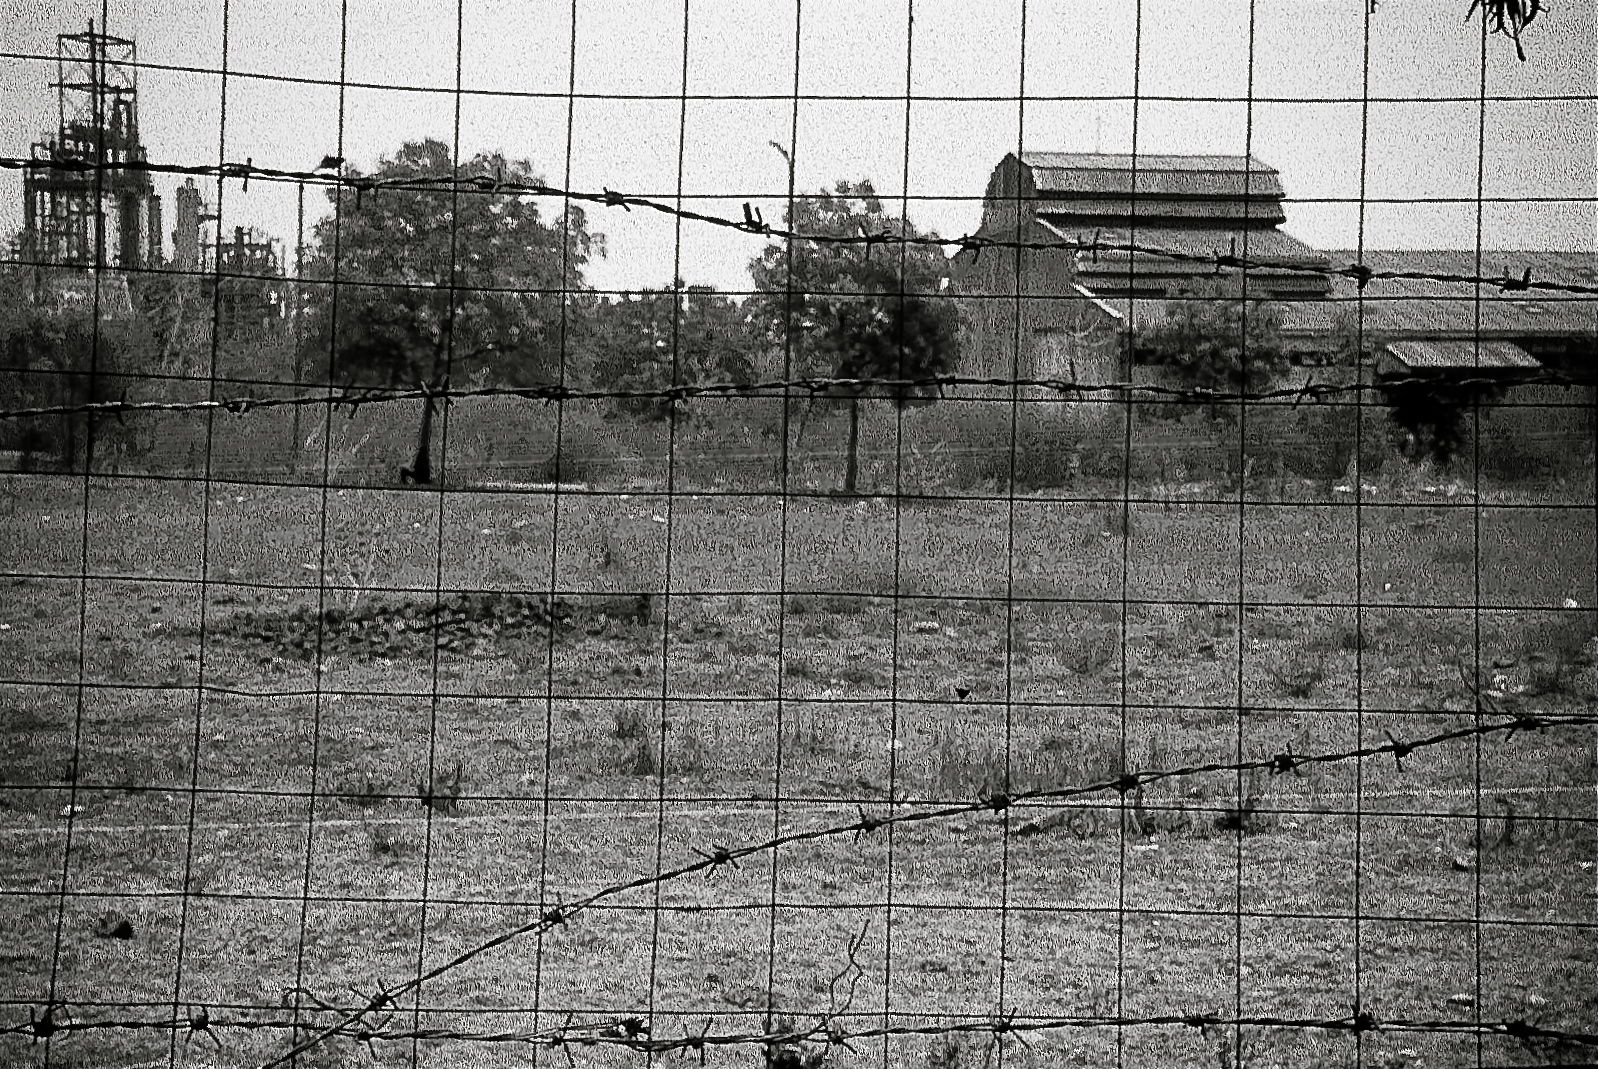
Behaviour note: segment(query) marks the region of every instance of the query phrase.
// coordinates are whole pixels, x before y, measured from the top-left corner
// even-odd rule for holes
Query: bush
[[[1103,419],[1105,406],[1093,403],[992,400],[951,400],[904,414],[903,451],[906,468],[905,485],[969,490],[990,487],[1004,494],[1012,485],[1018,493],[1069,487],[1084,477],[1101,478],[1120,475],[1124,426],[1118,419]]]
[[[1317,651],[1295,650],[1282,659],[1281,663],[1266,666],[1265,671],[1278,691],[1291,697],[1304,698],[1310,697],[1327,675],[1327,659],[1323,652]]]
[[[1570,687],[1585,659],[1585,650],[1598,628],[1592,613],[1579,610],[1538,612],[1525,631],[1522,643],[1522,656],[1528,661],[1529,671],[1527,690],[1533,694],[1561,694]]]
[[[1060,658],[1063,665],[1077,675],[1092,676],[1119,662],[1121,654],[1119,629],[1101,625],[1089,625],[1067,634],[1061,646]]]

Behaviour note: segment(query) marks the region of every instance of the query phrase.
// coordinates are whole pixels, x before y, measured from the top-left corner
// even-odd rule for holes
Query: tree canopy
[[[791,374],[801,377],[922,380],[952,370],[957,360],[959,321],[952,302],[941,296],[948,262],[938,247],[903,240],[933,236],[888,213],[869,179],[854,183],[839,181],[832,190],[797,198],[785,215],[786,228],[799,233],[838,237],[883,236],[881,243],[851,243],[804,239],[773,242],[749,265],[757,295],[751,299],[753,323],[770,348],[783,353]],[[821,395],[847,403],[850,418],[845,491],[854,491],[858,473],[859,389],[840,388]],[[887,390],[886,397],[901,407],[936,393],[932,387],[906,385]],[[868,396],[885,396],[882,388],[872,388]]]
[[[614,300],[597,300],[585,316],[584,346],[593,352],[595,380],[605,388],[641,391],[710,383],[749,383],[756,377],[753,354],[756,342],[745,311],[734,300],[709,286],[684,284],[680,279],[673,288],[650,289]],[[643,397],[624,399],[622,408],[646,419],[668,418],[674,407],[670,399]]]
[[[1184,287],[1166,303],[1163,316],[1136,339],[1135,346],[1140,361],[1166,369],[1178,387],[1227,393],[1246,393],[1264,389],[1290,365],[1290,355],[1282,335],[1279,313],[1266,302],[1231,296],[1231,290],[1218,283],[1205,282]],[[1232,406],[1217,406],[1212,411],[1218,418],[1229,418],[1235,410]]]
[[[156,350],[141,318],[101,316],[97,323],[92,299],[69,302],[35,301],[30,271],[5,264],[0,267],[0,394],[22,407],[76,406],[112,400],[158,368]],[[88,458],[90,416],[80,412],[22,420],[9,420],[0,431],[0,443],[20,451],[29,465],[42,461],[49,466],[81,467]],[[124,427],[118,422],[101,419],[96,424],[98,445],[134,446],[139,423]]]
[[[346,177],[370,177],[380,184],[357,194],[334,187],[327,195],[335,210],[316,224],[307,277],[338,281],[336,302],[332,286],[309,287],[306,346],[324,359],[331,346],[335,376],[378,385],[407,385],[440,379],[450,354],[463,372],[515,385],[555,379],[560,361],[562,293],[584,288],[583,269],[594,255],[603,255],[603,236],[589,232],[585,213],[574,205],[566,216],[546,220],[534,195],[453,190],[447,178],[470,179],[485,176],[521,184],[538,182],[528,162],[487,153],[457,165],[444,142],[428,140],[405,144],[368,176],[346,166]]]

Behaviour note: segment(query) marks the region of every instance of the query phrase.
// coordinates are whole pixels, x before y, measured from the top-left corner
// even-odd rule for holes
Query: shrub
[[[370,770],[365,770],[356,778],[345,779],[336,789],[336,795],[341,802],[361,808],[373,808],[383,804],[391,792],[378,781]]]
[[[1574,678],[1574,671],[1584,660],[1584,648],[1596,631],[1593,613],[1577,610],[1540,612],[1527,627],[1522,640],[1522,655],[1530,665],[1526,689],[1533,695],[1563,693]]]
[[[627,742],[649,739],[658,728],[658,722],[645,707],[634,703],[626,703],[615,711],[615,720],[614,737],[620,741]]]
[[[1065,667],[1077,675],[1092,676],[1120,661],[1121,649],[1119,629],[1101,625],[1088,625],[1066,634],[1061,646],[1060,658]]]
[[[639,474],[642,466],[640,457],[623,446],[623,435],[637,424],[632,418],[602,411],[597,405],[566,402],[560,416],[558,454],[555,421],[551,419],[546,430],[543,461],[537,465],[536,476],[543,482],[580,483],[625,483]]]
[[[1330,652],[1358,652],[1371,648],[1373,637],[1373,628],[1368,626],[1362,631],[1352,622],[1340,621],[1325,628],[1316,634],[1313,640],[1313,648]]]
[[[1317,650],[1294,650],[1282,659],[1278,664],[1265,666],[1265,670],[1278,692],[1297,698],[1308,698],[1327,676],[1326,654]]]

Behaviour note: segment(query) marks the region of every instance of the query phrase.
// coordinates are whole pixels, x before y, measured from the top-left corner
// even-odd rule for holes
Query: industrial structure
[[[135,269],[161,262],[162,210],[148,173],[138,166],[147,160],[139,129],[136,42],[96,31],[91,21],[87,32],[57,35],[56,88],[58,101],[55,135],[32,144],[32,165],[24,173],[24,227],[21,250],[26,259],[41,265]]]
[[[218,288],[215,311],[217,326],[222,337],[237,337],[251,332],[268,331],[282,324],[289,303],[281,258],[273,241],[253,228],[235,227],[232,239],[217,241],[215,263],[206,265]]]
[[[251,228],[235,226],[230,240],[218,233],[219,221],[191,177],[175,190],[170,258],[164,252],[162,199],[155,190],[140,133],[137,45],[133,39],[110,35],[90,21],[86,32],[58,34],[54,88],[57,92],[56,130],[33,144],[23,179],[24,223],[17,250],[20,260],[34,265],[36,300],[86,300],[91,271],[99,271],[103,314],[117,315],[176,301],[175,287],[197,286],[205,303],[215,299],[220,339],[273,327],[282,322],[287,305],[283,258],[270,239]]]

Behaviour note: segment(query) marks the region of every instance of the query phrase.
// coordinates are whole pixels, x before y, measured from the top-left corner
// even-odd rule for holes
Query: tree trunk
[[[432,485],[433,479],[430,452],[434,403],[432,397],[427,397],[424,401],[424,408],[422,414],[417,451],[412,467],[401,467],[400,478],[402,485]]]
[[[856,492],[858,473],[859,415],[859,396],[851,397],[849,413],[849,428],[844,489],[845,494],[852,494]]]

